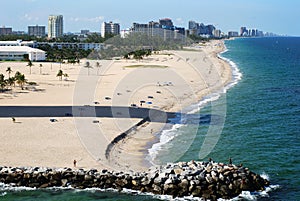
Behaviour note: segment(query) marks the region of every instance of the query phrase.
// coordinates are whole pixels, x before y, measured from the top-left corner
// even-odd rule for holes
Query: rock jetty
[[[265,189],[270,184],[269,181],[250,171],[248,168],[231,164],[216,163],[212,161],[208,162],[191,161],[189,162],[181,162],[169,164],[162,166],[156,166],[151,168],[146,172],[117,172],[105,170],[99,171],[95,169],[85,170],[82,169],[76,170],[69,168],[54,169],[37,167],[33,168],[0,167],[0,182],[17,186],[21,186],[43,188],[58,186],[65,187],[72,187],[81,189],[95,187],[104,189],[111,188],[122,191],[123,188],[144,192],[148,192],[156,194],[169,195],[176,197],[193,196],[213,200],[220,198],[229,199],[237,196],[243,191],[260,191]]]

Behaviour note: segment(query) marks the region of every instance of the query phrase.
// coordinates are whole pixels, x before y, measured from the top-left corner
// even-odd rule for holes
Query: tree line
[[[119,35],[109,39],[104,42],[105,48],[98,51],[93,50],[87,59],[110,59],[114,57],[120,57],[129,58],[132,54],[134,58],[139,58],[142,56],[146,56],[146,54],[149,54],[149,51],[174,50],[182,49],[183,46],[191,43],[191,40],[185,40],[171,39],[165,40],[163,37],[156,35],[151,36],[147,34],[143,33],[132,33],[123,38]]]
[[[82,37],[78,35],[64,35],[61,37],[55,38],[51,38],[51,39],[46,36],[45,37],[41,37],[31,36],[27,34],[22,35],[18,34],[2,35],[0,35],[0,41],[12,41],[19,40],[28,41],[47,42],[58,42],[81,43],[102,43],[109,39],[110,38],[116,36],[113,34],[105,34],[105,35],[104,39],[99,33],[91,33],[89,34],[88,34],[84,37]]]
[[[93,51],[91,50],[87,50],[81,49],[77,47],[73,48],[69,48],[63,47],[61,49],[56,46],[52,47],[48,44],[44,44],[37,47],[47,53],[46,61],[57,62],[63,62],[63,60],[67,60],[69,64],[70,63],[79,63],[79,60],[83,58],[85,58]]]

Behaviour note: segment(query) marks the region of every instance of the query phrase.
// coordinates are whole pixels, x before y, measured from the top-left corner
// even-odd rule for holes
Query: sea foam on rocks
[[[106,170],[100,170],[92,169],[88,170],[80,169],[76,170],[69,168],[63,168],[59,169],[35,167],[36,168],[14,167],[0,167],[0,182],[16,186],[34,187],[39,188],[55,187],[59,186],[64,187],[70,187],[82,189],[87,188],[100,188],[105,189],[112,188],[117,190],[128,189],[163,195],[170,195],[174,197],[194,196],[212,200],[217,200],[218,198],[229,199],[237,196],[243,191],[262,191],[271,183],[259,175],[252,172],[246,167],[229,164],[210,162],[191,161],[185,162],[172,163],[162,166],[157,166],[151,167],[147,172],[117,172]]]

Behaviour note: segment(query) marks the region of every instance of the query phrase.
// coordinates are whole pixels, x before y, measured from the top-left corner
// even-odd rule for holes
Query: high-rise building
[[[61,15],[50,15],[48,19],[48,38],[55,38],[63,36],[63,16]]]
[[[103,22],[101,26],[101,36],[104,38],[106,34],[108,34],[119,35],[120,33],[120,27],[119,23],[108,22],[110,23]]]
[[[188,26],[189,28],[187,29],[194,30],[199,29],[199,23],[198,23],[194,21],[190,21],[188,22]]]
[[[240,30],[240,36],[248,36],[248,31],[246,27],[241,27]]]
[[[12,28],[0,27],[0,35],[7,35],[12,34]]]
[[[228,33],[228,37],[238,37],[239,35],[240,34],[236,31],[229,31]]]
[[[80,33],[84,35],[86,35],[90,33],[90,31],[88,30],[81,30],[81,32]]]
[[[213,32],[213,37],[217,38],[221,38],[222,32],[221,34],[221,30],[218,29],[214,29]]]
[[[160,18],[159,23],[162,27],[164,29],[169,29],[170,30],[174,28],[174,26],[172,20],[168,18],[163,18],[165,19],[161,19]]]
[[[194,21],[190,20],[188,23],[189,30],[189,34],[191,35],[195,35],[205,37],[215,37],[219,38],[221,35],[221,31],[216,29],[214,25],[206,25],[202,23],[198,23]]]
[[[130,30],[131,33],[138,33],[145,34],[149,36],[158,36],[162,38],[166,41],[167,40],[181,40],[185,39],[185,29],[180,27],[175,27],[173,24],[172,20],[168,18],[164,18],[166,19],[160,19],[159,22],[150,21],[148,24],[144,24],[134,23]]]
[[[28,35],[33,36],[40,37],[44,37],[46,35],[45,32],[45,26],[41,26],[35,25],[37,26],[28,26]]]

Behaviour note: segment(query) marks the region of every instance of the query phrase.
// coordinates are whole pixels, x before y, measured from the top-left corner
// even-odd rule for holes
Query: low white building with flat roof
[[[0,46],[0,60],[10,60],[17,61],[24,60],[24,55],[28,55],[29,60],[34,61],[42,61],[46,60],[46,52],[42,50],[25,46]]]
[[[0,46],[23,46],[36,47],[36,44],[38,44],[34,41],[27,41],[17,40],[15,41],[0,41]]]

